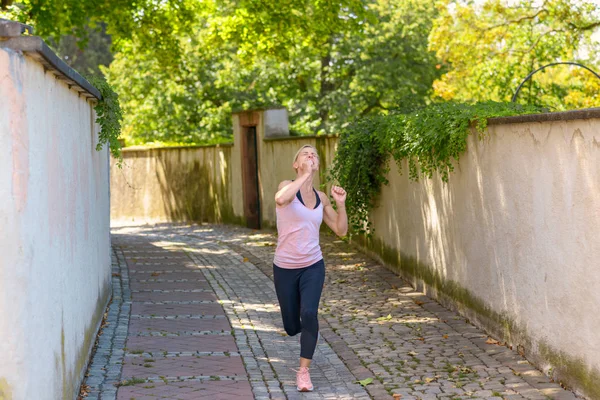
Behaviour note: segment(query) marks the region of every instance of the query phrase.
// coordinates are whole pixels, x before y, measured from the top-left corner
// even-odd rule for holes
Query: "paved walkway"
[[[300,394],[295,389],[295,371],[299,349],[298,339],[285,336],[272,282],[272,263],[275,241],[273,233],[219,225],[171,226],[113,228],[113,276],[114,296],[84,387],[88,399],[300,399],[393,399],[448,399],[478,398],[499,399],[576,399],[574,395],[552,382],[517,353],[505,347],[486,343],[488,336],[461,317],[415,291],[399,278],[349,245],[332,237],[323,237],[322,242],[327,268],[326,284],[320,310],[321,333],[324,339],[319,342],[311,370],[316,392]],[[373,381],[364,387],[356,382],[370,377]]]

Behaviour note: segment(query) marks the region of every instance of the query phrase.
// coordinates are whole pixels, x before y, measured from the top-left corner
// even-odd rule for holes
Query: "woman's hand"
[[[310,162],[312,163],[311,166],[311,171],[318,171],[319,167],[318,161],[317,163],[314,159],[311,159]]]
[[[318,170],[318,163],[311,159],[307,159],[301,163],[299,169],[301,174],[304,175],[309,175],[313,173]]]
[[[331,195],[337,204],[344,204],[346,199],[346,192],[342,187],[336,186],[332,186],[331,191]]]
[[[345,204],[346,196],[346,192],[342,187],[336,186],[332,186],[331,191],[331,196],[337,204],[336,210],[332,207],[330,199],[325,193],[321,193],[321,197],[324,207],[324,212],[323,217],[326,224],[340,237],[346,236],[348,231],[348,221]]]

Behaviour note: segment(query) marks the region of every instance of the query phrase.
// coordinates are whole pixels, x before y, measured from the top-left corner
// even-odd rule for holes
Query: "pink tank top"
[[[276,208],[278,237],[278,241],[274,259],[274,264],[281,268],[290,269],[294,269],[307,267],[319,261],[323,258],[319,242],[319,231],[323,216],[323,205],[321,201],[315,209],[310,209],[303,205],[296,196],[293,201],[285,206]]]

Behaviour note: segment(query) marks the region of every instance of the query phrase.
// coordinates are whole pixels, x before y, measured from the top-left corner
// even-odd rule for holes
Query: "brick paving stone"
[[[129,269],[132,274],[139,273],[157,272],[161,273],[164,271],[186,271],[191,269],[194,270],[196,269],[195,264],[189,261],[185,263],[171,261],[153,262],[136,263],[128,262],[127,264]]]
[[[130,335],[137,335],[137,334],[150,331],[155,332],[159,331],[164,332],[193,331],[201,331],[205,330],[216,331],[231,331],[231,326],[227,319],[212,319],[208,320],[192,319],[179,319],[175,321],[162,319],[141,319],[131,318],[129,325],[129,331]]]
[[[151,304],[147,304],[139,302],[134,302],[132,305],[132,314],[143,315],[156,315],[160,316],[173,315],[216,315],[223,314],[223,310],[220,304],[216,303],[210,304],[157,304],[154,302]]]
[[[212,291],[205,291],[203,292],[136,292],[132,293],[132,300],[140,302],[151,301],[158,302],[167,300],[176,301],[200,301],[204,300],[209,301],[216,301],[217,299]]]
[[[246,378],[246,372],[242,363],[240,362],[231,363],[231,357],[223,356],[181,356],[179,357],[158,357],[154,358],[138,357],[126,357],[124,362],[122,376],[126,378],[145,376],[237,376]]]
[[[162,382],[157,382],[138,384],[131,386],[124,386],[119,388],[117,400],[153,400],[158,399],[191,400],[205,399],[216,400],[249,400],[254,399],[249,382],[239,381],[219,381],[189,382],[170,382],[166,384]]]
[[[150,290],[159,289],[163,290],[176,289],[183,289],[187,290],[194,289],[210,289],[210,285],[205,281],[190,281],[170,282],[156,281],[157,280],[141,282],[137,280],[135,281],[131,281],[130,286],[132,290]]]
[[[198,270],[184,270],[182,271],[171,271],[167,272],[157,271],[147,271],[142,272],[138,271],[130,271],[131,278],[141,280],[139,281],[157,280],[166,281],[164,280],[173,281],[191,281],[200,280],[202,272]]]
[[[175,336],[163,337],[129,336],[127,342],[127,348],[131,351],[157,352],[158,353],[166,351],[175,352],[196,352],[215,351],[219,352],[232,351],[236,350],[234,338],[230,336],[210,336]]]

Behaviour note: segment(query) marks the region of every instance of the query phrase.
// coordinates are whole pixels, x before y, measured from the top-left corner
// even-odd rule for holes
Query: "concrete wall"
[[[491,125],[488,139],[481,141],[471,134],[466,152],[446,185],[437,177],[417,183],[408,180],[406,162],[401,176],[394,164],[389,176],[390,185],[383,188],[378,208],[371,214],[376,234],[368,246],[429,294],[458,309],[465,315],[525,353],[541,367],[591,398],[600,399],[600,320],[595,313],[600,302],[600,119],[579,119],[568,121],[552,121]]]
[[[98,127],[94,122],[96,116],[91,104],[48,71],[36,60],[15,51],[4,49],[0,41],[0,184],[0,345],[0,398],[16,400],[35,399],[72,399],[76,396],[109,295],[111,272],[109,226],[109,173],[108,150],[96,151]]]
[[[147,222],[180,221],[241,222],[242,211],[241,192],[241,183],[234,183],[237,178],[241,179],[232,167],[232,145],[221,145],[219,146],[149,149],[127,149],[123,151],[124,160],[122,169],[117,168],[113,159],[111,185],[111,220],[116,224]],[[238,209],[234,209],[233,199],[238,199],[235,205]]]

